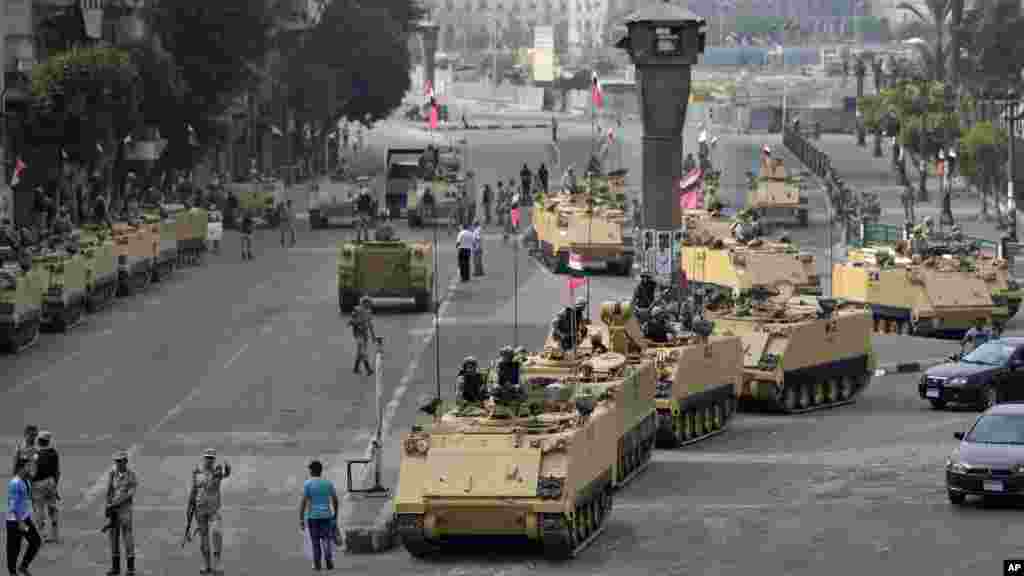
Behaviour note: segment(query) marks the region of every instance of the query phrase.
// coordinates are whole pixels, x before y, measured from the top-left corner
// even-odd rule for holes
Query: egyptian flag
[[[585,284],[586,280],[585,276],[586,272],[583,262],[583,258],[581,255],[574,252],[570,252],[569,261],[569,271],[570,277],[568,283],[570,290],[574,290],[579,287]]]
[[[27,166],[20,157],[16,159],[15,166],[12,179],[10,183],[10,187],[13,188],[17,186],[21,181],[21,177]]]
[[[603,93],[595,70],[592,73],[592,100],[595,107],[599,108],[603,108]]]
[[[698,166],[688,174],[681,180],[679,185],[680,193],[680,208],[683,210],[690,210],[703,208],[703,171]]]

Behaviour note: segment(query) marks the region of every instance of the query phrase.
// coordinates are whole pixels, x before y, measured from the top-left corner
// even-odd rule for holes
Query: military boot
[[[120,575],[121,571],[120,567],[121,565],[120,560],[120,556],[114,555],[111,562],[112,565],[110,569],[106,574],[109,576],[116,576]]]
[[[135,558],[132,556],[128,556],[126,559],[127,566],[126,569],[126,576],[136,576],[135,567]]]

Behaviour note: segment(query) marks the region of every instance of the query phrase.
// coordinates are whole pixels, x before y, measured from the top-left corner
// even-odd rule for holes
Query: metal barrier
[[[801,133],[788,125],[783,128],[783,142],[786,148],[798,158],[813,174],[822,179],[827,179],[832,170],[831,161],[828,155],[818,149]]]

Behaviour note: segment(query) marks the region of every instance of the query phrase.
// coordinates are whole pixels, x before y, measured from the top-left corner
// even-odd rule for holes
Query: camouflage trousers
[[[120,552],[123,546],[124,555],[128,558],[134,558],[134,541],[132,509],[130,505],[123,505],[114,512],[114,523],[112,527],[108,532],[111,556],[117,558],[121,556]]]
[[[38,523],[39,531],[45,531],[49,520],[50,539],[55,540],[59,539],[59,516],[57,484],[54,478],[49,478],[32,483],[32,496],[33,514]]]
[[[203,557],[205,570],[220,570],[221,558],[223,546],[223,539],[222,520],[219,512],[196,513],[197,531],[200,543],[200,549]],[[211,543],[212,545],[212,565],[211,562]]]
[[[360,368],[364,366],[368,374],[373,374],[373,368],[368,358],[369,340],[365,334],[358,334],[355,336],[356,346],[356,354],[354,367],[353,369],[355,373],[360,373]]]

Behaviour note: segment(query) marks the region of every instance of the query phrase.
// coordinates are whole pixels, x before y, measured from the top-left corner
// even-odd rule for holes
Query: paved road
[[[11,448],[24,424],[33,422],[53,431],[64,460],[65,544],[44,548],[37,573],[95,574],[106,561],[98,481],[115,449],[129,448],[142,483],[136,513],[140,566],[143,574],[181,574],[198,569],[198,550],[179,548],[188,475],[204,447],[215,446],[236,470],[225,486],[226,563],[230,571],[255,575],[288,573],[304,565],[295,520],[298,490],[309,458],[324,458],[330,477],[343,482],[343,460],[364,454],[373,424],[373,381],[351,375],[352,341],[336,307],[333,244],[343,231],[303,232],[298,247],[284,252],[271,231],[258,233],[256,262],[239,263],[237,238],[229,233],[221,256],[103,314],[66,336],[47,338],[27,355],[1,358],[0,434]],[[361,574],[614,574],[637,573],[742,574],[758,569],[787,574],[858,573],[868,570],[956,573],[1018,553],[1008,511],[952,511],[942,501],[939,468],[952,436],[972,415],[933,413],[915,398],[912,376],[878,379],[860,404],[827,413],[798,417],[742,416],[728,433],[692,450],[657,454],[654,465],[620,496],[614,518],[596,545],[570,566],[554,566],[513,553],[488,558],[454,555],[429,564],[413,561],[403,552],[343,558],[338,568]],[[448,285],[439,331],[440,379],[443,392],[450,395],[458,361],[470,354],[486,361],[515,335],[514,294],[519,294],[518,341],[532,348],[540,340],[558,303],[570,301],[564,279],[552,276],[493,234],[487,242],[489,276],[464,285]],[[380,312],[376,326],[388,342],[384,387],[387,410],[386,482],[394,479],[397,435],[414,421],[416,400],[434,391],[435,357],[429,316]],[[931,358],[950,353],[951,343],[890,336],[875,339],[881,363]],[[591,302],[629,296],[629,278],[599,278],[593,282]],[[510,152],[535,153],[542,141],[523,140],[525,148],[493,153],[493,173],[514,172],[521,160]],[[442,237],[440,278],[447,281],[455,270],[451,239]],[[736,145],[756,150],[759,141]],[[518,263],[518,284],[511,276]]]

